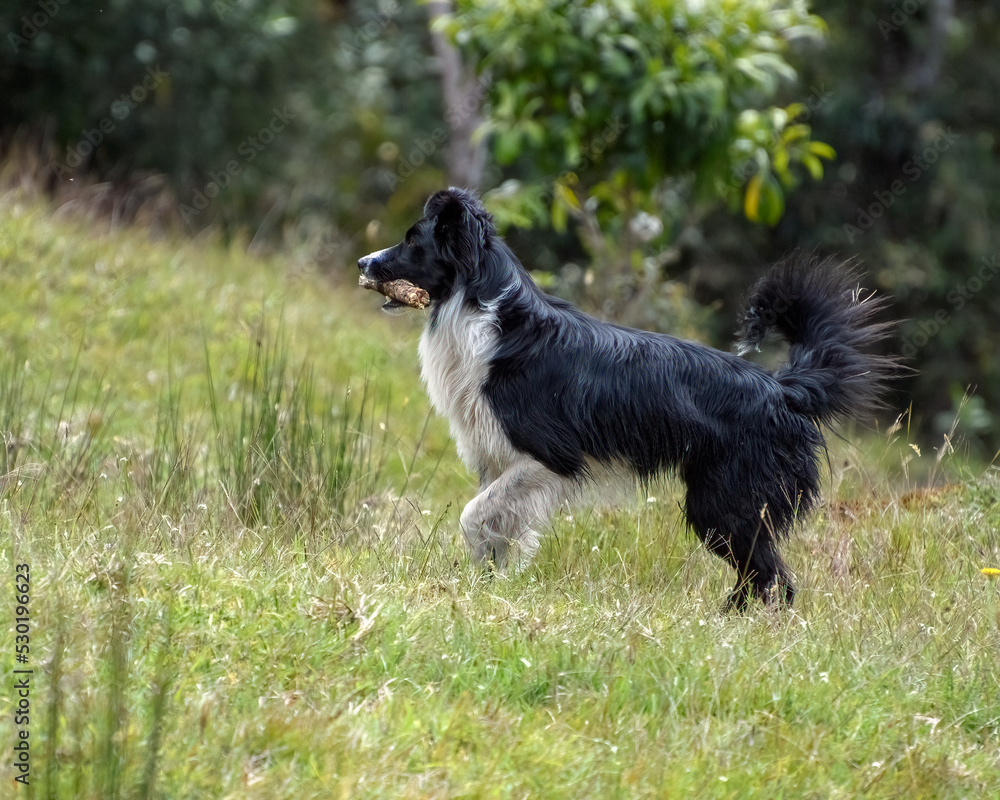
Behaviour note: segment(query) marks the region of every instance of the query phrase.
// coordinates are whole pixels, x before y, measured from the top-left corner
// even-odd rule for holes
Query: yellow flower
[[[1000,569],[991,567],[981,568],[981,573],[988,577],[993,578],[1000,576]]]

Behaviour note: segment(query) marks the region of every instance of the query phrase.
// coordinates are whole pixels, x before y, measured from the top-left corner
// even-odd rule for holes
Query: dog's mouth
[[[405,312],[405,310],[410,307],[396,299],[389,298],[381,305],[381,310],[386,313],[392,315],[399,315]]]
[[[370,277],[366,274],[362,274],[359,278],[359,285],[363,288],[375,291],[386,297],[386,301],[381,308],[388,313],[398,313],[398,310],[407,307],[419,309],[425,309],[430,303],[430,296],[427,291],[404,279],[396,279],[388,281],[381,281]]]

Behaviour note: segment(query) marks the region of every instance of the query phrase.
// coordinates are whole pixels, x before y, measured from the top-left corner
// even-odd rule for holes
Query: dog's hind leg
[[[464,509],[459,522],[474,561],[485,564],[492,562],[500,571],[509,568],[515,572],[523,571],[537,551],[540,543],[538,528],[544,525],[555,509],[568,498],[570,482],[536,461],[527,459],[515,463],[483,489]]]
[[[726,610],[743,611],[751,600],[761,599],[769,607],[791,606],[794,598],[794,589],[787,569],[772,539],[763,539],[758,536],[747,546],[745,537],[736,536],[729,542],[731,553],[730,563],[736,568],[737,574],[736,582],[725,606]]]
[[[725,606],[726,611],[743,611],[751,600],[760,599],[770,606],[790,605],[794,597],[794,589],[787,569],[777,549],[777,531],[773,530],[765,504],[756,510],[748,497],[729,497],[723,488],[704,481],[690,483],[686,503],[686,513],[688,522],[708,549],[723,559],[735,569],[737,574],[736,582]]]

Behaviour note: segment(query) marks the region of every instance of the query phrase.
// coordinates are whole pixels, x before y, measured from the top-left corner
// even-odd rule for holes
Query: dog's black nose
[[[363,257],[358,260],[358,267],[361,272],[368,274],[373,265],[380,263],[383,259],[382,256],[388,252],[384,249],[369,254]]]

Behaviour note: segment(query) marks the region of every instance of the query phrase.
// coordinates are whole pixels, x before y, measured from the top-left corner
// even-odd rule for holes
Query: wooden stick
[[[406,280],[400,279],[383,283],[362,275],[359,279],[359,287],[375,291],[394,301],[416,309],[425,309],[430,303],[429,293],[425,290],[414,285]]]

